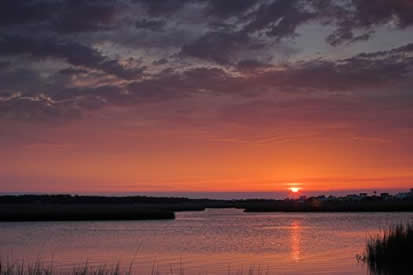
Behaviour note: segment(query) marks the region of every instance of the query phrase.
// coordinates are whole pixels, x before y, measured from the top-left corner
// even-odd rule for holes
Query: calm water
[[[189,212],[177,213],[177,220],[169,221],[104,222],[50,222],[28,223],[0,223],[0,258],[11,261],[23,259],[27,262],[36,260],[53,261],[55,269],[69,270],[87,261],[91,265],[98,264],[115,264],[119,261],[126,269],[132,261],[137,274],[150,274],[153,268],[165,274],[178,273],[181,268],[188,274],[235,274],[242,271],[246,275],[249,269],[277,274],[366,274],[366,268],[355,261],[355,254],[362,252],[367,237],[382,228],[394,223],[409,221],[413,221],[413,213],[323,213],[319,214],[283,213],[247,214],[235,209],[209,209],[203,212]]]

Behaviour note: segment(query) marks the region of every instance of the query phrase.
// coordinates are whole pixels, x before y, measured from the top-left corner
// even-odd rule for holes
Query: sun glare
[[[290,187],[289,190],[294,193],[296,193],[300,191],[301,189],[302,188],[294,187]]]

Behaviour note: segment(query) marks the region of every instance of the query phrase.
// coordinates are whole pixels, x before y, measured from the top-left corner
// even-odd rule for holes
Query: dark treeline
[[[325,197],[325,196],[295,199],[274,200],[262,199],[234,200],[222,200],[200,199],[137,196],[119,197],[93,196],[63,195],[9,195],[0,197],[0,221],[26,221],[61,220],[124,220],[157,219],[173,219],[176,211],[201,211],[207,208],[237,208],[242,209],[246,212],[379,212],[402,211],[413,211],[413,195],[400,198],[389,196],[382,197],[378,196],[367,196]]]
[[[86,220],[143,220],[174,219],[176,211],[201,211],[207,208],[220,208],[235,207],[231,202],[204,199],[194,200],[186,198],[169,198],[138,196],[120,197],[92,196],[64,195],[8,195],[6,196],[0,196],[0,221],[73,221],[77,220],[81,221]]]
[[[127,205],[134,206],[146,209],[167,209],[173,211],[203,210],[208,207],[229,207],[229,202],[216,200],[202,199],[194,199],[174,197],[159,197],[137,196],[112,197],[108,196],[90,196],[68,195],[9,195],[5,196],[0,196],[0,205],[13,205],[20,204],[41,205],[53,204],[66,205],[104,205],[108,206],[113,205]]]
[[[84,196],[64,194],[59,194],[55,195],[8,195],[0,196],[0,204],[29,203],[47,203],[70,204],[85,204],[83,203],[92,204],[108,204],[131,203],[184,203],[189,202],[192,200],[187,198],[167,197],[163,198],[163,197],[134,196],[115,197],[113,196]]]
[[[340,199],[325,201],[314,199],[309,199],[304,201],[296,200],[268,201],[250,201],[240,202],[240,206],[245,209],[246,212],[394,212],[413,211],[413,200],[408,199],[400,200],[371,200],[365,199],[356,201],[352,200],[338,200]]]

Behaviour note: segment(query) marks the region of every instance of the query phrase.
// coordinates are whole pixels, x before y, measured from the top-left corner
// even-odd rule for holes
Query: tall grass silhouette
[[[413,260],[412,256],[413,250],[413,224],[398,224],[390,227],[384,230],[379,234],[373,237],[370,237],[367,243],[365,251],[363,254],[358,256],[358,260],[359,260],[367,264],[372,274],[385,275],[413,274]]]
[[[121,272],[119,264],[113,265],[90,266],[88,263],[78,267],[74,267],[71,271],[64,271],[54,268],[53,264],[45,264],[39,261],[32,264],[27,264],[24,262],[17,262],[13,263],[7,262],[0,262],[0,275],[54,275],[59,274],[82,275],[133,275],[131,268],[126,271]]]
[[[161,272],[158,265],[154,264],[148,273],[144,273],[133,267],[133,261],[127,269],[121,267],[119,263],[112,265],[89,265],[87,262],[83,265],[77,266],[70,270],[60,270],[54,267],[53,263],[49,264],[45,264],[39,261],[32,264],[28,264],[22,261],[13,263],[0,261],[0,275],[79,275],[132,275],[136,274],[141,275],[183,275],[188,274],[181,263],[177,269],[171,267],[167,272]],[[241,269],[233,270],[229,270],[225,273],[228,275],[270,275],[271,273],[268,269],[264,269],[259,266],[251,266],[246,270]],[[214,274],[212,273],[200,273],[203,274]]]

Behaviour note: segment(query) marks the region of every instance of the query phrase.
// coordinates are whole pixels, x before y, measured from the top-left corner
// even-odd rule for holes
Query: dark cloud
[[[58,32],[69,33],[86,32],[110,29],[111,28],[115,18],[117,9],[115,5],[117,1],[111,0],[66,0],[61,5],[57,16],[53,16],[52,23]]]
[[[412,44],[397,48],[369,53],[353,53],[351,58],[319,59],[307,55],[305,61],[290,59],[283,47],[300,48],[305,52],[308,45],[294,45],[294,37],[300,35],[300,28],[308,24],[327,26],[324,38],[328,44],[335,46],[367,41],[379,32],[382,26],[391,25],[393,29],[405,30],[413,24],[413,6],[410,0],[385,1],[340,0],[127,0],[6,0],[0,3],[0,114],[4,117],[19,119],[29,118],[43,120],[47,117],[78,117],[85,111],[98,109],[108,105],[126,106],[206,95],[211,96],[231,95],[242,99],[263,97],[268,95],[286,97],[291,94],[310,97],[331,94],[360,93],[373,90],[378,94],[396,87],[400,92],[407,87],[413,70]]]
[[[81,110],[74,105],[61,104],[53,102],[51,99],[43,95],[41,95],[32,97],[20,96],[13,97],[7,100],[0,101],[0,116],[5,119],[31,121],[36,122],[41,121],[45,122],[58,121],[64,121],[81,118]]]
[[[241,32],[208,32],[197,40],[182,47],[181,56],[187,56],[202,59],[224,65],[228,65],[233,63],[241,53],[260,49],[264,47],[264,44],[260,41],[251,37],[245,33]]]
[[[344,1],[330,0],[247,0],[243,1],[231,0],[224,1],[214,0],[99,0],[4,0],[0,5],[0,27],[35,25],[39,29],[65,34],[114,30],[119,30],[126,18],[136,15],[141,15],[143,11],[147,13],[148,18],[137,20],[136,25],[137,29],[161,30],[167,22],[177,20],[184,24],[186,19],[185,10],[188,6],[197,6],[201,12],[198,24],[204,22],[212,26],[229,26],[234,25],[249,33],[259,33],[277,39],[296,36],[298,27],[309,22],[318,22],[334,26],[335,30],[328,35],[328,42],[335,45],[348,41],[359,41],[368,39],[373,33],[374,28],[392,22],[395,27],[402,29],[409,27],[413,24],[413,8],[410,0],[396,0],[392,1],[382,0],[367,1],[359,0]],[[170,15],[180,13],[180,17],[174,16],[165,19]],[[229,17],[235,20],[228,21]],[[191,12],[190,8],[187,13]]]
[[[3,61],[1,62],[0,60],[0,71],[10,67],[11,63],[8,61]]]
[[[261,32],[278,39],[295,35],[297,27],[315,17],[315,14],[304,9],[303,1],[295,0],[279,0],[277,1],[269,2],[269,1],[261,5],[256,11],[252,12],[249,16],[253,20],[243,29],[248,32]]]
[[[207,2],[207,14],[212,16],[225,18],[232,17],[238,17],[256,5],[260,0],[246,0],[242,1],[236,0],[227,0],[225,1],[217,0],[204,1]]]
[[[164,65],[168,63],[169,62],[168,59],[164,58],[160,58],[162,59],[157,60],[152,63],[154,65]]]
[[[148,102],[156,102],[194,97],[207,94],[211,96],[230,95],[241,98],[259,98],[267,96],[277,96],[292,94],[316,99],[320,96],[325,97],[336,96],[337,93],[346,92],[364,96],[375,90],[373,95],[382,96],[396,95],[394,89],[398,89],[400,96],[403,92],[400,87],[408,87],[413,71],[413,46],[409,44],[392,50],[370,53],[362,53],[351,58],[334,61],[322,60],[315,60],[303,62],[297,62],[281,66],[268,65],[254,60],[243,60],[236,64],[236,75],[217,67],[199,67],[176,72],[169,70],[163,71],[149,78],[133,82],[126,85],[110,85],[94,87],[81,87],[52,89],[41,89],[46,93],[26,94],[4,94],[0,103],[3,116],[12,117],[28,117],[32,110],[34,118],[42,118],[47,115],[60,116],[78,114],[85,110],[95,110],[107,105],[115,105],[119,106],[144,104]],[[80,74],[85,72],[70,69],[65,69],[64,74]]]
[[[133,2],[138,3],[144,7],[148,12],[150,15],[155,16],[161,16],[171,14],[176,12],[185,6],[188,3],[193,1],[191,0],[132,0]]]
[[[96,31],[110,28],[116,15],[117,7],[120,7],[120,1],[110,0],[43,0],[3,0],[0,5],[0,26],[8,26],[33,24],[50,30],[54,30],[60,33],[70,33]]]
[[[207,16],[211,16],[217,18],[227,18],[232,16],[237,17],[247,11],[259,2],[261,0],[245,0],[241,1],[235,0],[228,0],[224,1],[214,0],[133,0],[133,2],[138,3],[146,9],[150,15],[155,16],[160,16],[169,15],[178,12],[185,8],[187,4],[198,5],[204,7],[204,14]]]
[[[279,87],[286,91],[312,91],[359,91],[368,88],[374,88],[378,89],[394,87],[403,82],[407,81],[413,72],[413,66],[412,45],[410,44],[405,46],[388,51],[371,53],[363,53],[351,58],[336,61],[320,60],[307,61],[289,65],[283,69],[269,70],[256,74],[256,80],[262,83],[266,83],[274,87]]]
[[[37,93],[45,87],[46,83],[45,79],[41,77],[39,73],[32,70],[21,68],[15,69],[14,70],[10,64],[6,69],[0,71],[0,84],[1,82],[0,92],[6,93],[8,94],[17,92],[21,92],[29,95]]]
[[[133,69],[128,69],[121,65],[118,61],[109,59],[96,50],[87,46],[72,41],[58,40],[52,37],[26,37],[14,35],[2,35],[0,38],[0,55],[4,56],[13,55],[28,55],[40,59],[51,58],[62,59],[72,65],[79,66],[95,70],[99,70],[125,79],[135,79],[140,77],[143,71],[143,68]]]
[[[51,1],[45,1],[23,0],[5,0],[0,2],[0,26],[8,26],[20,24],[35,23],[40,23],[46,21],[49,16],[58,8],[58,3]]]
[[[393,1],[379,0],[370,1],[356,0],[352,0],[348,5],[344,5],[342,1],[323,0],[318,1],[319,17],[325,17],[327,24],[336,25],[336,30],[327,37],[327,41],[334,46],[347,42],[351,42],[369,39],[372,35],[377,27],[387,24],[392,24],[395,28],[404,29],[413,25],[413,6],[411,1],[407,0],[397,0]],[[355,32],[362,32],[356,36]]]
[[[136,22],[136,27],[137,29],[141,29],[148,30],[156,32],[163,31],[163,29],[166,24],[166,22],[162,20],[157,20],[143,19]]]
[[[250,32],[260,32],[278,39],[294,36],[298,27],[308,22],[320,22],[324,24],[335,26],[336,28],[332,33],[327,36],[327,42],[335,46],[347,42],[365,41],[371,37],[376,27],[391,23],[398,28],[404,29],[413,25],[413,6],[411,1],[405,0],[388,1],[384,0],[367,1],[361,0],[353,0],[349,2],[330,0],[318,0],[314,1],[302,0],[277,0],[275,1],[266,1],[260,5],[257,9],[249,14],[250,22],[245,26],[245,31]],[[361,31],[361,35],[356,33]]]
[[[84,69],[81,69],[70,67],[71,68],[67,68],[59,71],[59,73],[60,73],[64,75],[70,75],[87,74],[88,72],[88,71]]]
[[[361,53],[357,56],[360,58],[365,58],[370,59],[374,58],[387,57],[398,57],[403,59],[407,58],[408,60],[409,56],[409,55],[413,54],[413,42],[408,44],[400,47],[385,51],[381,51],[369,53]]]
[[[160,101],[181,98],[188,98],[205,92],[218,94],[227,92],[227,87],[236,80],[219,68],[198,67],[181,73],[168,72],[162,73],[151,79],[141,81],[130,84],[126,87],[132,97],[140,102],[152,101]]]
[[[356,10],[354,18],[358,21],[355,22],[356,26],[363,27],[371,27],[377,25],[384,24],[393,21],[395,25],[401,28],[405,28],[409,26],[413,25],[413,3],[409,0],[394,0],[390,1],[382,0],[367,1],[359,0],[353,0],[352,3]]]
[[[251,59],[245,59],[238,62],[237,67],[238,70],[243,71],[252,71],[254,72],[261,69],[268,69],[274,66],[267,64],[266,64],[257,60]]]

